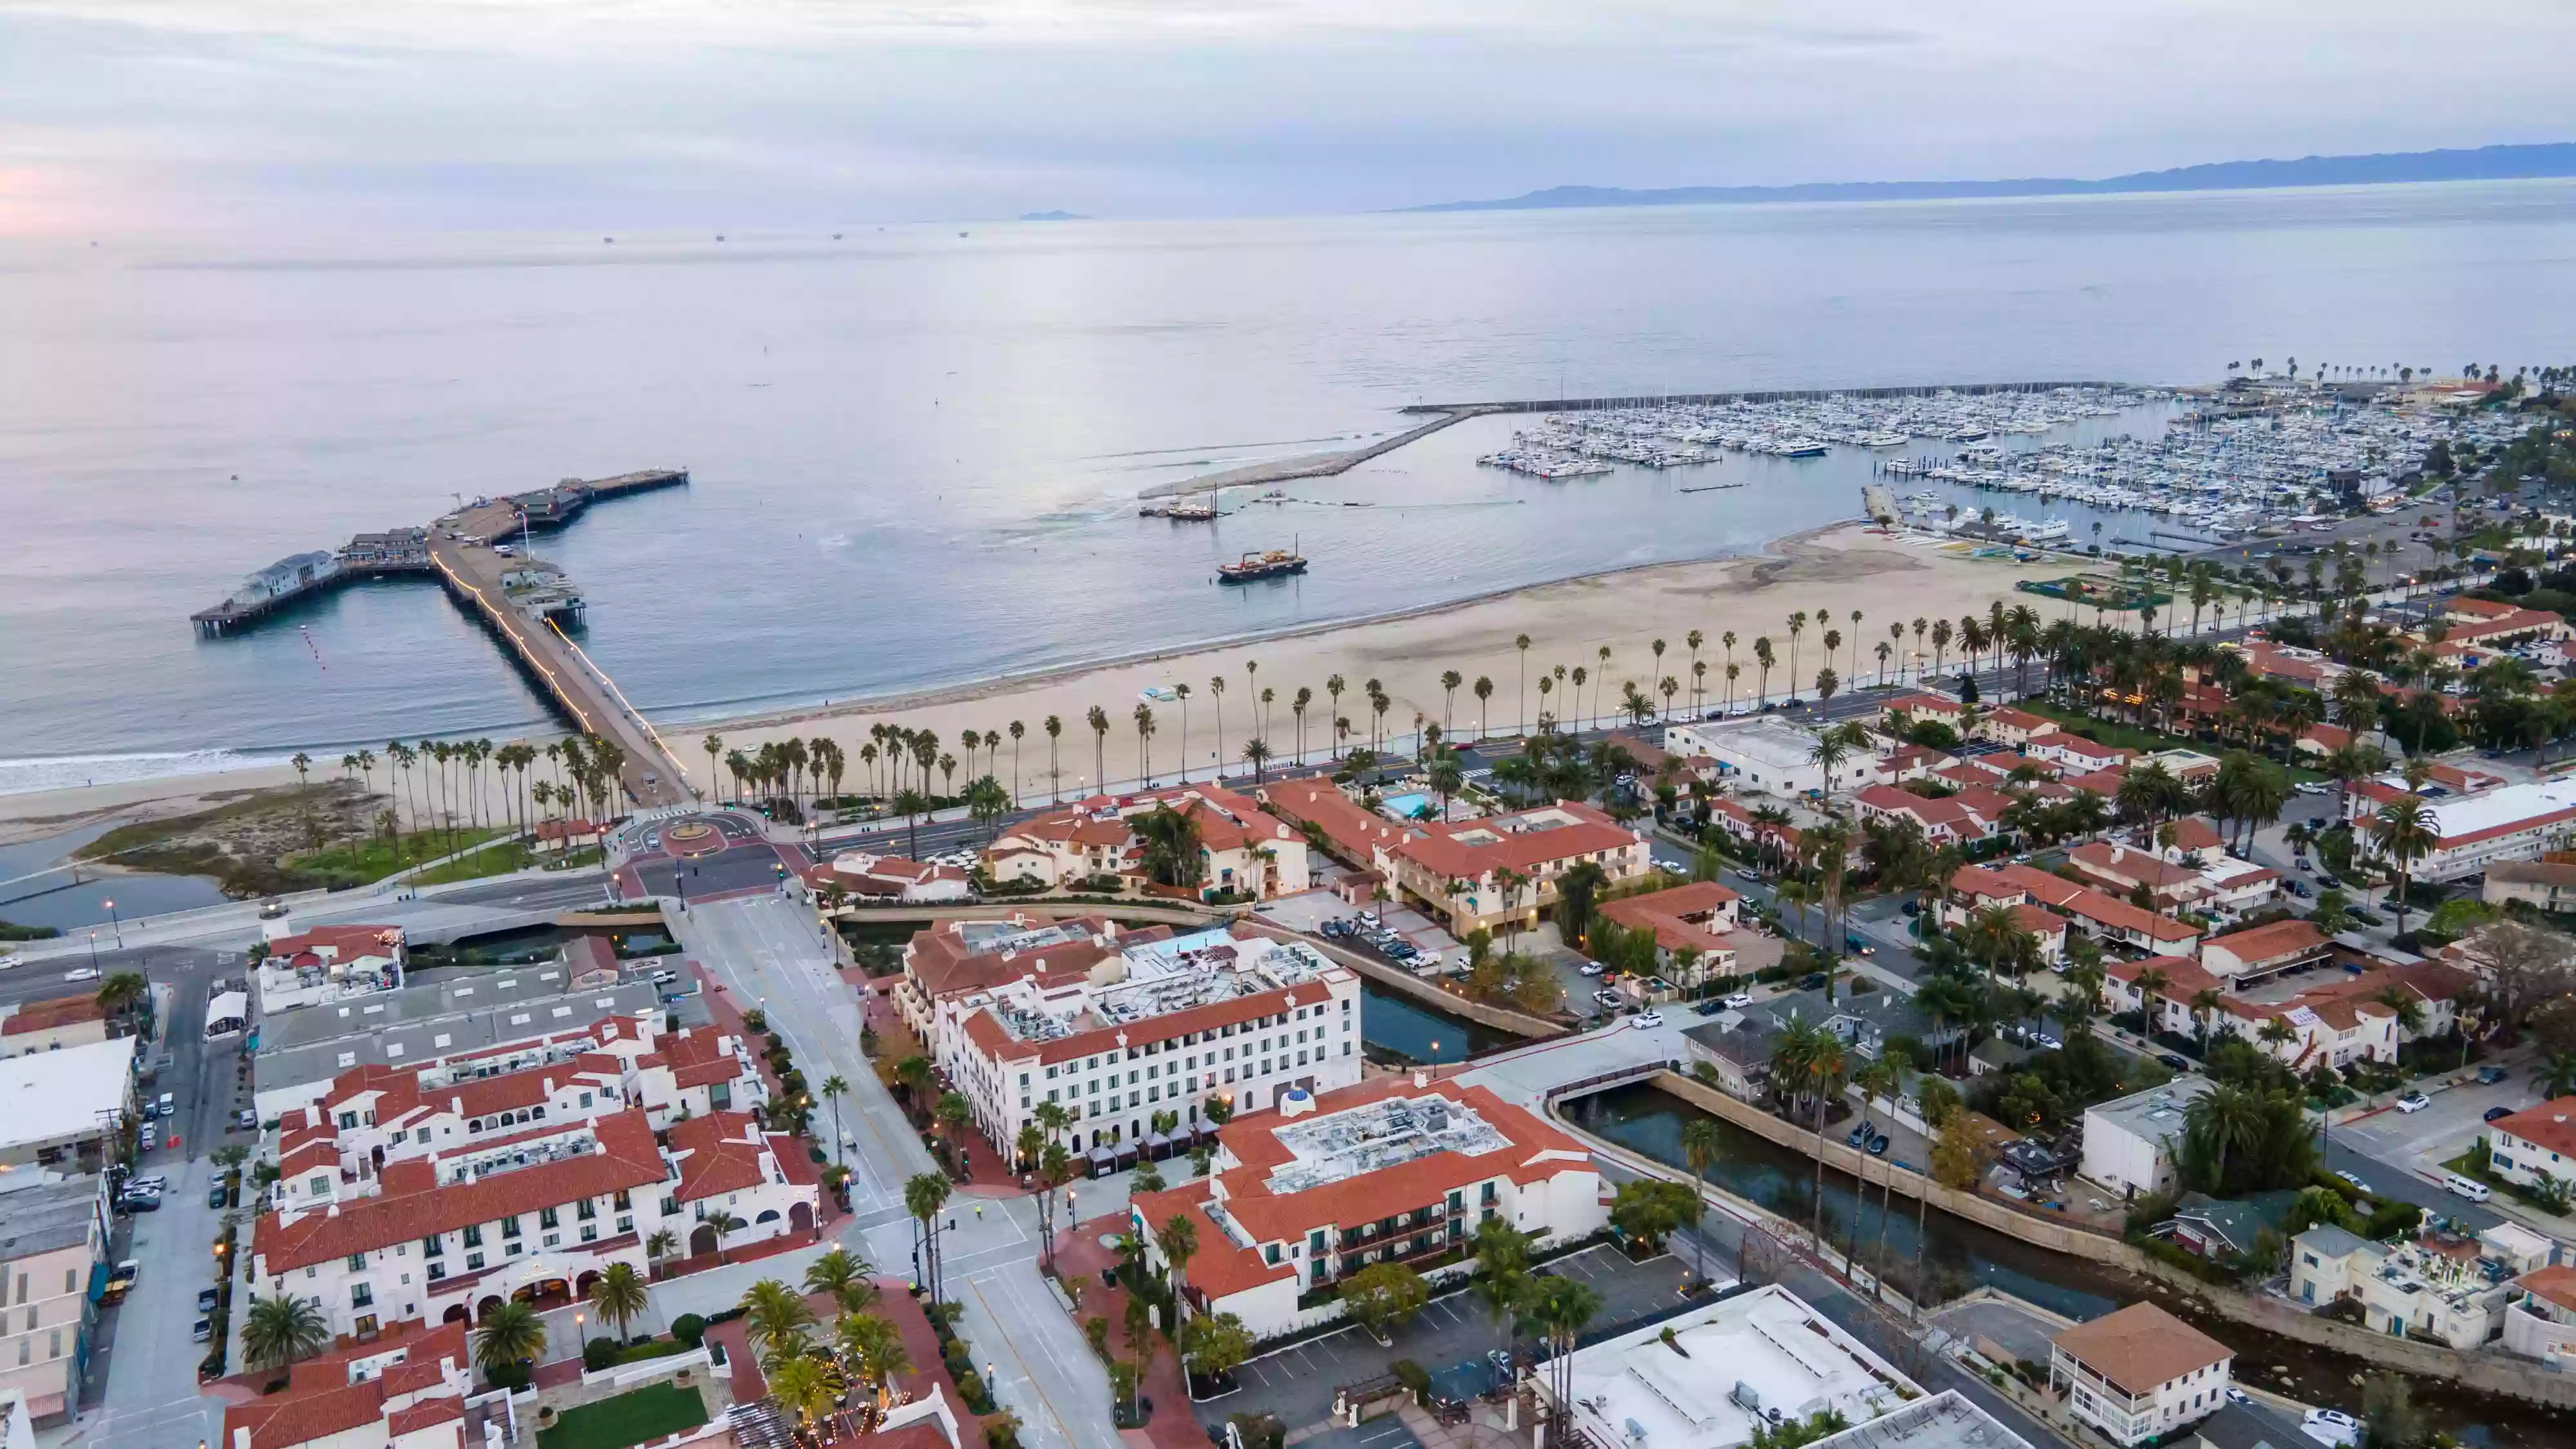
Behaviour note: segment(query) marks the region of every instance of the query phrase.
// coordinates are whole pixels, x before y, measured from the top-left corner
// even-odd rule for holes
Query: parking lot
[[[1194,1406],[1201,1422],[1217,1427],[1234,1413],[1271,1413],[1291,1430],[1327,1419],[1337,1387],[1385,1374],[1397,1360],[1410,1359],[1432,1373],[1445,1393],[1466,1386],[1480,1392],[1492,1382],[1485,1355],[1502,1342],[1525,1354],[1531,1343],[1508,1337],[1463,1283],[1435,1299],[1416,1317],[1392,1332],[1392,1347],[1383,1349],[1356,1327],[1345,1328],[1257,1357],[1238,1371],[1238,1391]],[[1687,1263],[1672,1253],[1637,1264],[1616,1249],[1598,1246],[1544,1265],[1544,1269],[1588,1284],[1604,1301],[1590,1333],[1606,1333],[1678,1306]],[[1365,1449],[1403,1449],[1398,1440],[1365,1439]],[[1353,1432],[1366,1437],[1384,1421],[1371,1421]]]

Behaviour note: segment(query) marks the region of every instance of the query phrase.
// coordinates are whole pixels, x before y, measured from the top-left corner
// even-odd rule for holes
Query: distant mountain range
[[[1075,221],[1091,219],[1087,216],[1062,210],[1048,210],[1023,213],[1018,219],[1024,222]]]
[[[1772,186],[1700,186],[1650,190],[1565,185],[1505,199],[1448,202],[1398,209],[1409,212],[1433,212],[1789,202],[1831,202],[2169,192],[2576,176],[2576,143],[2548,143],[2400,153],[2221,162],[2099,179],[2035,178],[1976,181],[1827,182]]]

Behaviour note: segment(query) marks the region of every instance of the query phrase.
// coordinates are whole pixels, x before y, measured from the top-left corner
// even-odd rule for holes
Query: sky
[[[2416,0],[1066,0],[0,0],[0,235],[767,228],[1004,218],[1050,208],[1118,219],[1344,213],[1577,184],[1646,187],[2048,175],[2095,176],[2221,160],[2576,139],[2564,63],[2576,50],[2576,3],[2490,0],[2470,16]]]

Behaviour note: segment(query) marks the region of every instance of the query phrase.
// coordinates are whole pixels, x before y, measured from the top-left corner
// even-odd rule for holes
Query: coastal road
[[[858,1049],[861,1008],[855,989],[834,969],[830,945],[809,908],[773,893],[695,906],[675,923],[684,946],[735,994],[738,1006],[762,1008],[811,1083],[839,1074],[851,1088],[837,1109],[841,1130],[858,1145],[832,1151],[851,1168],[852,1220],[841,1239],[884,1272],[910,1272],[916,1224],[902,1210],[902,1183],[913,1174],[936,1170],[927,1150]],[[1037,1270],[1041,1248],[1033,1199],[953,1196],[943,1219],[946,1297],[962,1306],[961,1333],[973,1347],[979,1373],[990,1364],[994,1396],[1023,1419],[1022,1440],[1034,1449],[1120,1449],[1106,1372]],[[814,1120],[819,1135],[832,1134],[833,1108],[819,1103]]]

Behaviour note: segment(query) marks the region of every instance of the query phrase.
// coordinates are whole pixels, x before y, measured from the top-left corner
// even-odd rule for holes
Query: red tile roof
[[[632,1110],[599,1118],[585,1127],[565,1127],[550,1135],[588,1131],[598,1150],[444,1186],[437,1185],[435,1169],[425,1160],[390,1164],[378,1175],[379,1195],[339,1204],[336,1209],[271,1212],[261,1217],[254,1240],[261,1270],[271,1275],[514,1215],[665,1181],[666,1169],[643,1111]]]
[[[1604,903],[1597,909],[1600,915],[1630,929],[1652,930],[1659,945],[1668,950],[1693,949],[1703,952],[1732,949],[1728,933],[1711,929],[1705,919],[1739,900],[1738,893],[1718,883],[1702,881]]]
[[[763,1166],[765,1138],[751,1113],[719,1111],[676,1122],[668,1130],[669,1145],[682,1175],[675,1195],[684,1202],[760,1187],[767,1179]]]
[[[2494,1129],[2566,1157],[2576,1157],[2576,1096],[2556,1098],[2490,1123]]]
[[[1360,807],[1355,800],[1325,778],[1303,777],[1268,784],[1258,793],[1288,820],[1314,825],[1345,860],[1363,867],[1373,862],[1377,850],[1390,846],[1405,833],[1400,826]]]
[[[2198,884],[2198,872],[2169,863],[2156,854],[2106,841],[2090,841],[2067,852],[2069,862],[2087,873],[2116,880],[2124,886],[2144,882],[2151,890],[2163,892]]]
[[[1389,853],[1411,859],[1438,876],[1475,881],[1502,867],[1525,873],[1545,863],[1635,849],[1640,837],[1589,804],[1561,800],[1552,805],[1484,819],[1452,823],[1428,823],[1395,844]],[[1570,817],[1570,822],[1529,829],[1516,828],[1514,823],[1552,812]]]
[[[387,1422],[385,1400],[430,1389],[443,1380],[436,1365],[445,1359],[461,1373],[466,1369],[467,1327],[458,1321],[431,1331],[407,1345],[405,1362],[376,1377],[353,1382],[348,1378],[350,1360],[377,1356],[389,1350],[376,1342],[294,1365],[284,1392],[226,1406],[221,1444],[227,1449],[236,1442],[236,1430],[250,1430],[250,1449],[287,1449]],[[397,1434],[462,1417],[462,1398],[441,1394],[395,1412],[387,1432]]]
[[[15,1035],[50,1030],[92,1021],[104,1022],[105,1010],[94,993],[24,1002],[0,1022],[0,1035]]]
[[[2324,949],[2329,941],[2306,919],[2290,919],[2210,938],[2202,944],[2204,960],[2212,950],[2223,950],[2248,967],[2256,967]]]
[[[2130,1395],[2152,1395],[2165,1383],[2233,1359],[2233,1350],[2151,1302],[2141,1301],[2105,1316],[2065,1329],[2054,1336],[2053,1344]]]
[[[279,937],[266,943],[262,950],[264,958],[290,958],[306,952],[320,953],[329,951],[342,961],[368,955],[397,955],[403,945],[404,935],[401,927],[390,925],[324,925],[297,934]]]

